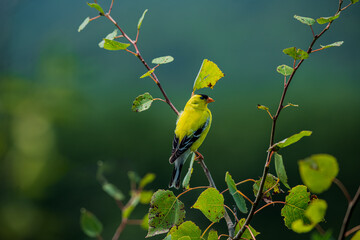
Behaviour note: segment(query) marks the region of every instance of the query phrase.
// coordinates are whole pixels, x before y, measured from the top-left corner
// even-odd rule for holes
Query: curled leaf
[[[154,68],[148,71],[144,74],[141,76],[140,77],[140,78],[144,78],[149,76],[156,70]]]
[[[118,31],[116,28],[114,31],[106,36],[105,39],[112,40],[117,36],[118,32]],[[98,44],[100,48],[104,48],[105,41],[104,39]]]
[[[87,3],[90,7],[94,8],[99,11],[99,12],[101,15],[105,15],[105,14],[102,8],[99,4],[95,3]]]
[[[105,43],[104,44],[104,49],[109,50],[124,50],[130,46],[130,44],[123,43],[113,40],[108,39],[104,39]]]
[[[305,136],[309,136],[313,133],[310,131],[301,131],[300,133],[296,134],[293,135],[288,138],[285,139],[277,143],[276,143],[267,150],[270,151],[275,151],[275,152],[281,149],[282,148],[286,147],[297,142],[302,138]]]
[[[339,42],[334,42],[334,43],[323,46],[324,45],[320,45],[322,49],[323,48],[324,49],[332,47],[337,47],[341,46],[344,42],[345,41],[337,41]]]
[[[138,22],[137,29],[140,30],[142,23],[146,13],[147,13],[148,9],[146,9],[143,13]]]
[[[92,237],[96,237],[100,235],[103,229],[102,223],[100,222],[94,214],[89,211],[85,209],[81,209],[81,215],[80,219],[81,227],[83,231],[87,236]]]
[[[287,48],[283,50],[283,54],[284,52],[285,54],[290,56],[295,60],[307,59],[309,57],[308,53],[301,49],[298,49],[294,47],[289,47],[291,48]]]
[[[196,90],[208,87],[213,88],[217,82],[217,81],[223,77],[224,77],[224,73],[220,70],[216,64],[210,60],[204,59],[198,74],[196,78],[194,84],[193,89],[194,93]]]
[[[317,22],[320,24],[325,24],[331,22],[336,19],[339,18],[340,14],[340,11],[339,13],[333,16],[329,17],[321,17],[317,19]]]
[[[85,19],[78,28],[78,32],[82,31],[87,25],[90,21],[90,18],[89,17],[85,18]]]

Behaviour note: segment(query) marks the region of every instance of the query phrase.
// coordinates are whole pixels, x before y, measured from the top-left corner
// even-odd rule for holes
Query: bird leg
[[[202,154],[200,152],[196,151],[195,150],[196,158],[194,159],[195,161],[199,160],[203,160],[204,158]]]

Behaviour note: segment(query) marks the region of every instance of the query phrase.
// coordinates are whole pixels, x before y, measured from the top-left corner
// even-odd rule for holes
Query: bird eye
[[[203,100],[205,98],[202,96],[199,98]]]

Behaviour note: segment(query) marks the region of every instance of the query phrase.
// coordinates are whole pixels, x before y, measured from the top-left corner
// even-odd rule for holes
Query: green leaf
[[[149,237],[168,232],[173,226],[181,224],[184,220],[185,216],[184,204],[176,198],[172,191],[166,190],[158,190],[153,196],[150,203],[149,216],[149,228],[148,233],[146,237]]]
[[[351,0],[351,3],[354,4],[360,1],[359,0]],[[360,239],[360,236],[359,236],[359,239]],[[360,234],[359,235],[360,235]]]
[[[207,240],[218,240],[218,235],[217,231],[216,231],[212,229],[211,229],[208,235],[208,236]]]
[[[321,17],[317,19],[317,22],[320,24],[325,24],[331,22],[336,19],[340,16],[340,11],[339,13],[333,16],[329,17]]]
[[[337,47],[341,46],[344,42],[345,41],[337,41],[339,42],[334,42],[334,43],[323,46],[324,45],[320,45],[322,49],[323,48],[324,49],[332,47]]]
[[[151,200],[153,193],[154,192],[150,190],[148,191],[141,191],[140,196],[140,203],[143,204],[149,204]]]
[[[307,187],[303,185],[298,185],[290,190],[288,196],[286,196],[285,202],[286,202],[285,206],[281,209],[281,214],[284,218],[285,226],[287,226],[290,230],[292,226],[292,223],[299,219],[302,219],[305,224],[309,223],[308,219],[305,216],[305,211],[308,206],[310,199],[310,194],[307,190]]]
[[[137,112],[141,112],[146,110],[150,108],[153,101],[153,97],[148,93],[143,93],[145,94],[140,95],[133,101],[132,110],[132,111]]]
[[[297,142],[302,138],[305,136],[309,136],[313,133],[310,131],[301,131],[300,133],[296,134],[293,135],[288,138],[285,139],[277,143],[276,143],[267,150],[270,151],[275,151],[275,152],[280,150],[281,149]]]
[[[289,47],[291,48],[287,48],[282,51],[287,55],[288,55],[294,59],[295,60],[307,59],[309,57],[308,53],[300,49],[296,49],[295,47]]]
[[[171,229],[170,232],[171,236],[171,240],[177,240],[184,239],[183,237],[190,237],[185,239],[198,240],[202,240],[201,237],[201,231],[199,227],[194,223],[191,221],[187,221],[178,226],[177,228],[176,226]]]
[[[311,236],[311,240],[328,240],[335,239],[332,237],[332,233],[331,231],[327,231],[325,234],[321,234],[318,232],[313,232],[313,234]]]
[[[105,14],[102,8],[99,4],[95,3],[87,3],[90,7],[94,8],[99,11],[101,15],[105,15]]]
[[[87,236],[91,237],[95,237],[100,235],[103,229],[102,223],[97,219],[95,215],[83,208],[82,210],[81,208],[81,217],[80,219],[81,227],[83,231]]]
[[[314,24],[315,22],[315,20],[311,18],[298,16],[297,15],[293,15],[295,16],[293,17],[302,23],[310,26]]]
[[[258,104],[257,107],[259,110],[263,110],[268,111],[269,109],[269,108],[263,105]]]
[[[270,189],[271,188],[275,185],[275,187],[270,191],[266,193],[262,198],[271,199],[271,192],[276,193],[280,193],[279,183],[277,183],[277,178],[271,174],[269,172],[266,177],[263,189],[263,193]],[[258,179],[260,180],[255,181],[255,182],[253,185],[253,191],[255,196],[256,196],[259,190],[260,185],[262,178]]]
[[[140,77],[140,78],[144,78],[149,76],[155,71],[154,67],[153,69],[151,69],[141,76]]]
[[[138,22],[137,29],[140,30],[142,23],[146,13],[147,13],[148,9],[146,9],[143,13]]]
[[[202,192],[195,203],[192,207],[193,208],[199,209],[209,220],[213,222],[217,222],[223,217],[225,213],[224,204],[224,198],[222,194],[220,194],[218,190],[214,188],[209,188]]]
[[[128,176],[131,182],[138,183],[140,181],[140,177],[139,176],[136,172],[132,171],[129,171],[128,174]]]
[[[108,34],[105,38],[105,39],[112,40],[118,35],[118,31],[116,28],[113,32]],[[105,41],[104,39],[98,44],[100,48],[104,48]]]
[[[154,180],[156,176],[155,174],[151,173],[147,173],[141,180],[139,184],[139,188],[143,188],[147,185],[154,181]]]
[[[293,72],[293,68],[288,66],[284,64],[277,67],[277,72],[278,72],[283,75],[286,76],[288,76],[292,74]]]
[[[326,154],[317,154],[305,159],[298,162],[299,165],[300,175],[304,183],[312,192],[317,193],[321,193],[328,189],[331,185],[333,180],[337,175],[339,171],[338,163],[334,157],[330,155]]]
[[[252,232],[250,233],[249,229],[247,227],[242,236],[242,238],[251,240],[255,240],[252,237],[251,233],[256,237],[256,236],[260,234],[260,232],[258,232],[250,225],[248,225],[251,231]],[[235,230],[235,236],[237,233],[244,224],[245,222],[245,218],[241,218],[243,219],[240,219],[238,224],[236,225]]]
[[[193,170],[193,165],[195,157],[195,153],[192,153],[191,159],[188,171],[183,180],[182,185],[183,189],[188,189],[190,185],[190,181]]]
[[[353,236],[351,239],[352,240],[360,240],[360,230],[358,230]]]
[[[171,240],[171,235],[169,234],[162,240]]]
[[[78,32],[82,31],[87,25],[90,21],[90,18],[88,17],[86,18],[85,19],[80,25],[78,28]]]
[[[226,172],[226,176],[225,179],[228,189],[229,187],[229,192],[232,196],[239,210],[243,213],[247,213],[248,211],[245,200],[241,194],[237,191],[237,189],[236,185],[229,172]]]
[[[104,39],[105,43],[104,44],[104,49],[109,50],[115,51],[118,50],[124,50],[130,46],[130,44],[123,43],[113,40],[108,39]]]
[[[142,221],[141,226],[140,224],[141,228],[143,228],[144,230],[148,230],[149,226],[148,223],[149,221],[148,214],[147,214],[143,217]]]
[[[166,64],[171,62],[175,59],[171,56],[162,56],[164,57],[159,57],[152,60],[152,63],[155,64]]]
[[[275,165],[276,173],[281,182],[285,185],[284,186],[290,189],[290,188],[287,182],[287,176],[283,162],[283,159],[281,155],[275,152]]]
[[[196,78],[194,84],[193,89],[194,93],[196,90],[208,87],[213,88],[217,82],[217,81],[223,77],[224,77],[224,74],[218,67],[215,63],[206,59],[204,59],[198,74]]]
[[[326,214],[327,205],[326,201],[320,199],[316,199],[314,200],[313,200],[305,211],[305,215],[310,222],[310,224],[308,224],[304,223],[302,219],[295,220],[292,224],[292,230],[298,233],[305,233],[311,231],[315,226],[315,225],[324,220],[325,212]]]
[[[125,197],[123,193],[114,185],[110,183],[107,182],[102,185],[102,189],[110,196],[116,200],[120,200],[120,201],[125,199]]]

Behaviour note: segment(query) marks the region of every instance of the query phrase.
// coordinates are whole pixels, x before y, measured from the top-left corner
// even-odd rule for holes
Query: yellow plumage
[[[174,187],[179,188],[180,184],[180,175],[182,167],[190,153],[196,151],[200,147],[204,140],[211,126],[212,116],[210,111],[207,107],[208,103],[215,101],[206,95],[193,95],[190,99],[185,106],[184,111],[180,115],[177,122],[176,126],[174,139],[173,143],[172,154],[169,160],[170,162],[175,164],[173,173],[172,178],[170,182],[169,187]]]

